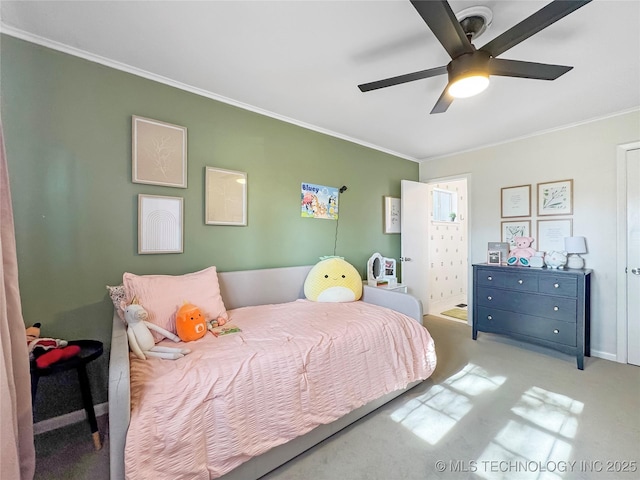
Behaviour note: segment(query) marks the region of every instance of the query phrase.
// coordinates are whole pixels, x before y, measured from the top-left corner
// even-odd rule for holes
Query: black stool
[[[66,360],[59,361],[45,368],[38,368],[34,360],[30,365],[31,377],[31,389],[32,403],[34,407],[38,382],[40,377],[46,376],[73,369],[77,370],[84,408],[86,412],[88,421],[90,426],[94,444],[96,450],[101,449],[101,441],[94,409],[90,386],[86,369],[86,365],[90,362],[101,356],[103,352],[103,346],[102,342],[94,340],[76,340],[68,342],[68,345],[77,345],[81,349],[78,355]]]

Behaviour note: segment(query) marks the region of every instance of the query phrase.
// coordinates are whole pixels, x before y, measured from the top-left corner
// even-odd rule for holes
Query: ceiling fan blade
[[[496,57],[523,41],[559,20],[576,10],[590,2],[592,0],[555,0],[527,18],[494,39],[479,49],[489,53],[492,57]]]
[[[574,68],[570,66],[555,65],[512,60],[491,58],[488,64],[489,74],[492,75],[527,78],[545,80],[554,80]]]
[[[445,66],[434,68],[411,73],[385,79],[364,84],[358,85],[359,89],[364,92],[396,85],[435,76],[447,73],[447,67]]]
[[[466,36],[455,15],[451,9],[447,1],[441,0],[437,1],[411,0],[411,2],[415,8],[447,52],[452,59],[466,53],[473,53],[474,50]]]
[[[430,113],[431,114],[444,113],[452,103],[454,99],[448,92],[449,83],[447,85],[436,103]]]

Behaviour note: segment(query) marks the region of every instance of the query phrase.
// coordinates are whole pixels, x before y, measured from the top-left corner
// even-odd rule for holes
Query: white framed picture
[[[400,217],[401,199],[396,197],[384,196],[384,233],[389,234],[400,233],[401,231]]]
[[[176,197],[138,194],[138,254],[156,254],[183,253],[183,197]]]

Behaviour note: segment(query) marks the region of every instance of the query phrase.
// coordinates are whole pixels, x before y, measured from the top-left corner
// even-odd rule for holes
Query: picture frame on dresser
[[[487,264],[492,265],[500,265],[502,261],[502,252],[499,250],[488,250],[487,255]]]

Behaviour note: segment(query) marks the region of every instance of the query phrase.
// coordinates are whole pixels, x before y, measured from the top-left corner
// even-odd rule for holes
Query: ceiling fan
[[[362,92],[374,90],[448,73],[448,84],[432,109],[431,114],[445,112],[455,98],[467,97],[479,93],[489,85],[489,75],[494,75],[546,80],[554,80],[573,68],[568,66],[546,64],[514,60],[498,59],[499,55],[583,6],[592,0],[555,0],[477,50],[470,40],[486,27],[484,19],[476,17],[459,21],[446,0],[412,0],[410,1],[452,59],[447,65],[402,75],[364,84],[357,85]]]

